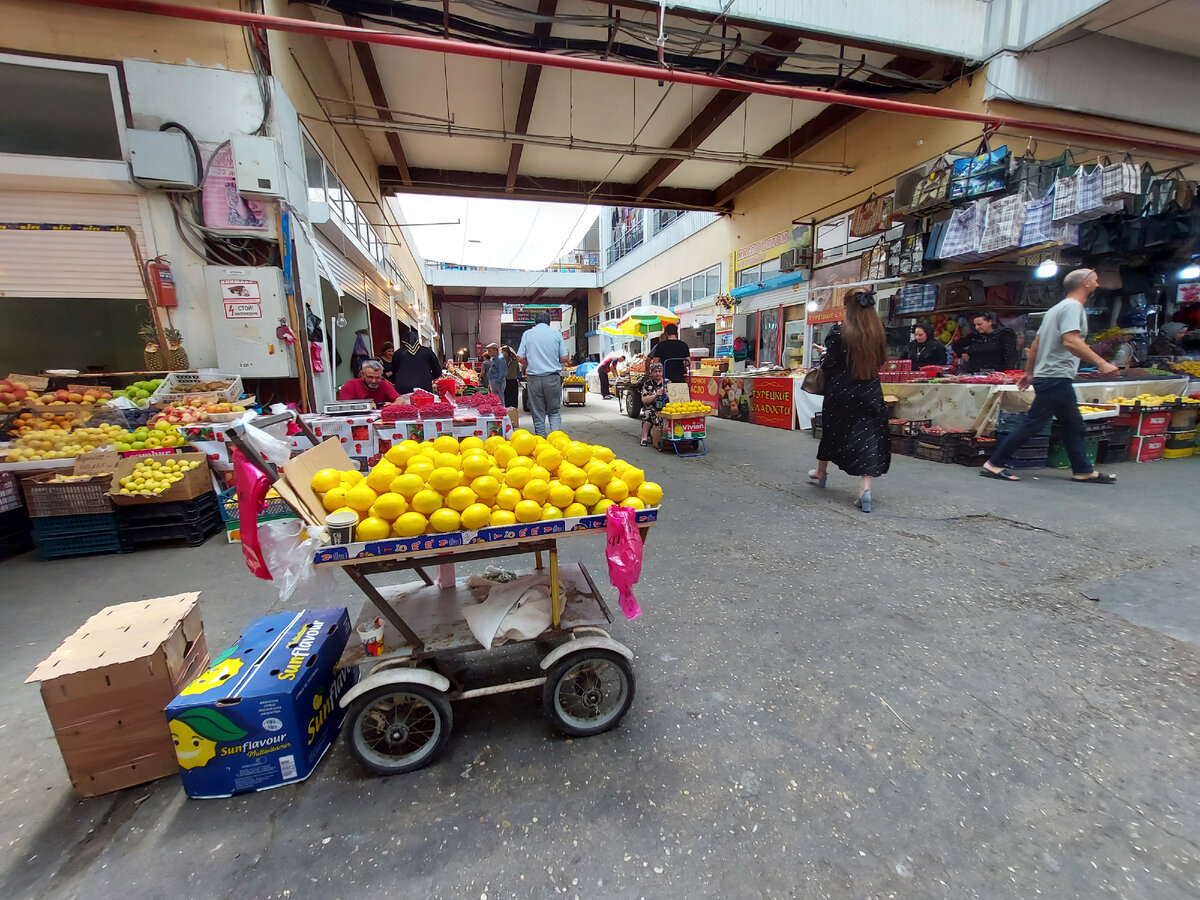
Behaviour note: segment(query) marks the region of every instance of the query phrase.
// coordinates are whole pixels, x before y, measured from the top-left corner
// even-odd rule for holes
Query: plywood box
[[[164,711],[180,690],[207,669],[209,659],[196,592],[111,606],[91,617],[34,670],[25,683],[40,682],[43,700],[74,788],[81,796],[94,796],[176,773],[176,755]]]

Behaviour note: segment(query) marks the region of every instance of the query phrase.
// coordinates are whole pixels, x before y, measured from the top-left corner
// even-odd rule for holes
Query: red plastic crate
[[[1133,438],[1130,448],[1130,460],[1136,462],[1148,462],[1163,459],[1167,440],[1166,435],[1161,435],[1140,435]]]
[[[1121,426],[1132,427],[1135,435],[1144,436],[1166,434],[1172,415],[1171,411],[1141,412],[1135,410],[1122,413],[1111,420],[1112,424]]]

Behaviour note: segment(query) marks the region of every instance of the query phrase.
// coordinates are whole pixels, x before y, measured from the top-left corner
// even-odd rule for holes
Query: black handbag
[[[1121,248],[1121,238],[1123,231],[1123,224],[1119,216],[1108,216],[1081,224],[1079,235],[1079,248],[1085,255],[1100,255],[1118,252]]]

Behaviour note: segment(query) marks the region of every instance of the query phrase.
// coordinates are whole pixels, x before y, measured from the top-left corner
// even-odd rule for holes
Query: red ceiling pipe
[[[895,100],[749,81],[615,61],[559,55],[545,52],[507,48],[429,36],[395,33],[356,27],[222,9],[194,7],[143,0],[57,0],[64,3],[243,27],[249,27],[430,52],[499,60],[658,81],[666,81],[708,87],[929,118],[975,122],[989,129],[1005,128],[1106,142],[1124,147],[1160,151],[1200,158],[1200,147],[1152,138],[1006,117]]]

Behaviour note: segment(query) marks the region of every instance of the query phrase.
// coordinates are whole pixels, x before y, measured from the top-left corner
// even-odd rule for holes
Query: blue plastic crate
[[[113,533],[84,533],[55,537],[35,537],[34,542],[38,552],[43,560],[51,560],[74,556],[129,552],[133,548],[122,540],[119,534],[114,529]]]
[[[89,515],[37,517],[32,519],[34,538],[49,538],[93,534],[106,534],[117,535],[117,521],[114,513],[88,514]]]
[[[259,520],[279,518],[295,517],[296,513],[286,501],[279,497],[267,498],[265,509],[258,516]],[[219,495],[219,500],[222,519],[226,522],[237,522],[239,518],[239,509],[236,488],[230,488]]]

